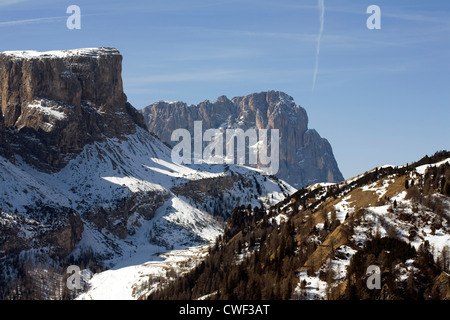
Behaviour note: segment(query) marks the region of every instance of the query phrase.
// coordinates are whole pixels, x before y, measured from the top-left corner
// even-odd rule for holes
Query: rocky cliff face
[[[188,129],[193,134],[194,121],[202,120],[203,130],[214,128],[239,128],[246,130],[250,128],[263,129],[279,129],[280,137],[280,153],[279,158],[280,166],[277,176],[298,188],[317,182],[335,182],[342,181],[343,177],[334,158],[331,146],[327,140],[322,138],[315,130],[308,129],[308,119],[306,111],[295,103],[292,97],[282,92],[274,91],[268,91],[230,99],[224,96],[219,97],[215,102],[206,101],[194,106],[189,106],[182,102],[156,102],[142,110],[148,129],[156,134],[164,141],[172,145],[177,143],[171,141],[171,133],[178,128]]]
[[[81,238],[84,227],[79,214],[75,211],[69,208],[57,208],[44,205],[40,205],[29,209],[26,216],[18,214],[9,214],[0,212],[0,247],[5,257],[9,254],[13,254],[17,255],[24,250],[36,249],[38,243],[40,247],[49,249],[49,254],[64,257],[71,253],[75,246]]]
[[[29,163],[41,169],[50,170],[58,170],[65,166],[70,159],[80,152],[85,145],[109,137],[122,137],[127,134],[135,134],[136,124],[143,126],[142,117],[127,102],[127,98],[123,91],[121,72],[122,55],[114,48],[96,48],[75,50],[47,52],[25,51],[13,51],[0,53],[0,104],[1,108],[0,121],[0,143],[5,147],[11,147],[13,152],[20,155]]]
[[[117,49],[111,48],[92,48],[75,50],[42,52],[32,51],[13,51],[0,53],[0,156],[17,163],[20,168],[21,159],[40,172],[55,173],[62,169],[83,150],[86,145],[104,141],[109,138],[123,139],[127,135],[136,133],[138,126],[145,127],[142,116],[127,102],[127,98],[123,91],[121,72],[122,57]],[[59,202],[50,202],[46,198],[45,190],[39,190],[40,197],[29,196],[29,201],[19,200],[18,187],[26,193],[33,192],[34,186],[27,190],[27,181],[17,181],[15,190],[9,190],[7,181],[11,173],[14,177],[14,171],[5,170],[0,175],[2,186],[0,228],[0,249],[6,254],[27,250],[41,246],[51,248],[51,253],[61,257],[68,255],[80,240],[84,227],[80,212],[69,206],[72,199],[59,198]]]

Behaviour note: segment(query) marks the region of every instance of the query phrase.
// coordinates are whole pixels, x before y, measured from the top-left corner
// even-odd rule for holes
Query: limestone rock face
[[[60,169],[87,144],[102,140],[106,137],[120,137],[135,133],[136,125],[144,126],[142,116],[129,104],[123,90],[121,71],[122,56],[115,48],[93,48],[75,50],[42,52],[30,51],[12,51],[0,53],[0,104],[1,108],[0,121],[0,143],[14,147],[12,152],[20,155],[29,163],[43,170],[52,171]]]
[[[316,131],[308,128],[308,117],[305,109],[295,104],[293,98],[283,92],[275,91],[268,91],[230,99],[224,96],[219,97],[215,102],[205,101],[197,105],[188,105],[182,102],[155,102],[142,110],[148,129],[157,135],[164,141],[174,146],[177,142],[171,141],[171,135],[173,131],[180,128],[187,129],[193,134],[194,121],[202,121],[203,131],[212,128],[239,128],[246,130],[250,128],[261,129],[278,129],[280,138],[279,170],[277,176],[298,188],[317,182],[335,182],[342,181],[343,177],[334,158],[331,146],[327,140],[322,138]]]

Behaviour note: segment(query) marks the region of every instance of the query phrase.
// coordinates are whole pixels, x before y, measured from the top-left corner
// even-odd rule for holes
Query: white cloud
[[[321,41],[324,28],[324,13],[325,9],[324,4],[324,0],[318,0],[318,5],[320,13],[319,19],[320,23],[320,28],[317,40],[316,55],[316,62],[314,71],[313,78],[312,92],[314,92],[315,87],[317,78],[318,70],[319,58]]]
[[[244,71],[242,70],[227,70],[220,69],[216,70],[210,70],[195,72],[188,72],[168,74],[154,75],[131,78],[128,80],[128,84],[137,84],[160,83],[175,82],[198,81],[218,81],[231,80],[236,79],[240,77]]]
[[[0,7],[8,6],[13,5],[24,2],[29,1],[27,0],[0,0]]]
[[[45,23],[59,21],[66,19],[67,19],[67,16],[59,16],[57,17],[49,17],[39,18],[27,19],[8,21],[0,22],[0,27],[11,26],[15,26],[27,24]]]

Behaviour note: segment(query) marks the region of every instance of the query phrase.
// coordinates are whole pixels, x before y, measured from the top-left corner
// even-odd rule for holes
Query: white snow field
[[[15,163],[0,157],[0,182],[2,186],[0,201],[0,207],[5,217],[21,215],[27,219],[27,207],[42,203],[50,206],[71,208],[80,213],[84,226],[82,238],[73,252],[75,258],[87,251],[101,256],[108,270],[94,275],[87,283],[87,292],[80,295],[78,299],[137,299],[146,295],[152,287],[145,283],[150,276],[166,278],[166,274],[183,272],[194,266],[204,253],[205,245],[212,243],[223,230],[223,223],[195,201],[172,193],[171,188],[194,180],[239,174],[259,183],[263,192],[256,197],[256,186],[242,190],[236,185],[225,194],[223,200],[237,206],[241,204],[256,206],[261,203],[274,204],[296,190],[284,182],[262,175],[259,170],[233,165],[222,166],[205,164],[188,166],[174,164],[171,160],[171,150],[159,140],[143,129],[137,127],[137,132],[122,140],[109,138],[87,146],[59,172],[47,173],[36,170],[17,157]],[[127,234],[125,238],[120,238],[104,228],[100,229],[85,217],[84,213],[98,207],[113,208],[117,201],[140,192],[156,192],[165,195],[165,200],[149,221],[136,211],[127,218]],[[46,109],[37,102],[33,107],[44,113],[51,113],[55,117],[61,116],[54,110]],[[21,233],[29,236],[30,243],[34,235],[24,229]],[[30,224],[39,224],[39,221],[29,221]],[[90,274],[89,270],[84,270],[83,274]],[[4,223],[14,220],[7,218]]]

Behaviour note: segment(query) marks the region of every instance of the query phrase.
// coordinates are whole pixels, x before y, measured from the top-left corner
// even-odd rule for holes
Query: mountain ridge
[[[335,300],[370,299],[374,300],[425,299],[450,299],[450,257],[450,152],[443,151],[404,166],[381,166],[342,182],[334,184],[316,184],[299,190],[274,206],[266,209],[240,207],[234,210],[225,230],[223,238],[219,239],[204,262],[182,278],[163,288],[153,291],[148,299],[196,299],[201,296],[210,299],[267,300],[278,299]],[[381,287],[375,290],[366,285],[369,278],[368,267],[379,267]],[[183,284],[190,283],[189,290],[183,289]],[[213,273],[215,281],[207,281]]]
[[[272,90],[229,99],[225,96],[221,96],[213,102],[206,100],[196,105],[189,105],[181,101],[173,102],[161,101],[153,103],[141,110],[148,128],[165,142],[174,146],[171,136],[173,131],[180,128],[189,130],[192,136],[194,121],[202,121],[203,130],[219,128],[223,130],[238,128],[245,130],[252,129],[277,129],[280,133],[280,149],[279,159],[280,167],[277,176],[297,188],[318,182],[338,182],[344,179],[339,169],[329,142],[323,138],[313,129],[308,129],[308,117],[305,109],[295,104],[294,99],[284,92]]]
[[[136,132],[136,126],[145,127],[142,116],[128,103],[123,88],[121,75],[122,57],[118,50],[113,48],[93,48],[62,51],[39,52],[33,51],[13,51],[0,53],[0,98],[2,130],[2,155],[7,156],[13,153],[20,154],[26,162],[42,169],[56,171],[62,168],[88,144],[102,140],[106,137],[122,137]]]

